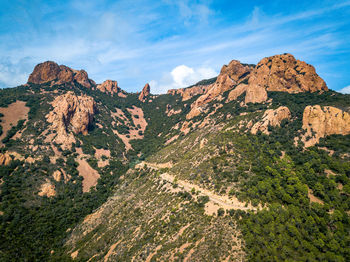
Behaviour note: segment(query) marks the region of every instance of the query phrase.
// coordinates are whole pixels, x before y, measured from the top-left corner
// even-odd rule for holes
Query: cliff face
[[[341,110],[341,109],[329,106],[322,107],[318,105],[313,106],[307,106],[304,111],[303,116],[303,127],[306,131],[302,139],[305,143],[305,147],[312,146],[319,142],[320,138],[326,137],[326,136],[334,134],[346,135],[350,134],[350,114]]]
[[[238,60],[233,60],[227,65],[223,66],[219,75],[215,83],[209,88],[207,92],[198,98],[192,106],[191,111],[187,114],[187,119],[190,119],[200,114],[201,110],[200,107],[219,97],[221,95],[228,90],[229,90],[240,82],[248,78],[251,71],[251,66],[241,64]]]
[[[268,127],[271,126],[275,127],[276,126],[280,126],[282,120],[291,118],[291,114],[289,109],[287,108],[289,107],[282,106],[274,110],[273,109],[269,109],[265,111],[262,119],[256,123],[255,123],[251,129],[251,134],[255,134],[259,131],[260,131],[265,134],[269,134]]]
[[[138,99],[143,102],[145,102],[147,97],[150,95],[150,85],[147,83],[142,90],[142,92],[140,94]]]
[[[94,81],[88,78],[88,74],[83,70],[75,70],[63,65],[59,65],[56,63],[51,61],[47,61],[36,65],[33,71],[30,75],[28,79],[28,83],[41,84],[53,81],[53,84],[57,84],[70,83],[74,81],[78,82],[78,83],[87,88],[91,88],[96,85]]]
[[[247,89],[245,101],[247,103],[260,103],[267,100],[267,91],[278,91],[292,93],[306,92],[327,91],[328,89],[326,84],[321,77],[318,76],[313,66],[299,60],[296,60],[292,54],[284,54],[265,58],[260,61],[254,69],[249,78],[249,85]]]
[[[54,108],[46,117],[48,122],[52,124],[51,129],[56,131],[57,134],[54,140],[58,143],[63,144],[64,148],[70,147],[71,143],[75,142],[75,138],[72,132],[76,134],[81,133],[85,135],[88,133],[88,126],[92,123],[93,119],[96,109],[96,103],[92,97],[84,96],[78,96],[71,92],[66,93],[66,94],[56,97],[52,104]]]

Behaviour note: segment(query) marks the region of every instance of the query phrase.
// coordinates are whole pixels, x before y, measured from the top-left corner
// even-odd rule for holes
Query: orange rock
[[[52,103],[52,105],[54,108],[46,117],[48,122],[52,124],[51,127],[52,130],[56,130],[57,136],[53,139],[58,143],[63,144],[64,147],[69,147],[75,140],[74,136],[69,130],[71,129],[73,133],[81,133],[85,135],[88,133],[88,127],[92,122],[94,114],[96,110],[96,104],[93,98],[85,95],[83,96],[78,96],[70,91],[63,95],[57,96]]]
[[[210,85],[196,85],[196,86],[185,88],[175,89],[171,89],[166,93],[173,95],[178,94],[182,96],[182,101],[184,101],[188,100],[197,95],[206,93],[209,89],[212,86]]]
[[[248,78],[251,71],[251,66],[241,64],[238,60],[233,60],[227,65],[223,66],[219,75],[215,83],[209,87],[208,91],[197,99],[193,105],[191,110],[185,118],[190,119],[198,115],[202,112],[201,107],[215,99],[216,99],[225,92],[233,88],[234,86]]]
[[[43,196],[52,197],[56,195],[55,186],[48,180],[46,180],[46,183],[42,184],[40,188],[40,192],[38,194],[39,196]]]
[[[291,114],[289,109],[284,106],[282,106],[274,110],[273,109],[269,109],[265,111],[262,119],[256,123],[255,123],[251,129],[251,134],[255,134],[259,131],[260,131],[265,134],[269,134],[268,127],[269,126],[274,126],[272,127],[280,126],[282,120],[291,118]]]
[[[88,74],[83,70],[78,71],[63,65],[60,66],[56,63],[51,61],[47,61],[36,65],[33,71],[30,75],[28,79],[28,83],[41,84],[53,81],[53,84],[73,83],[74,79],[78,83],[85,87],[90,88],[94,87],[96,85],[94,81],[88,78]]]
[[[333,134],[347,135],[350,134],[350,114],[337,108],[329,106],[322,107],[318,105],[313,106],[308,106],[304,109],[303,118],[303,128],[306,132],[301,139],[305,142],[305,147],[312,146],[319,142],[319,139]]]
[[[232,90],[230,92],[228,96],[227,102],[229,102],[235,100],[241,95],[245,92],[246,92],[248,85],[242,83],[237,86]]]
[[[150,92],[150,85],[147,83],[142,90],[142,92],[140,94],[138,99],[143,102],[145,102],[146,98],[149,96]]]
[[[328,89],[326,84],[321,77],[318,76],[313,66],[299,60],[296,60],[292,54],[284,54],[265,58],[260,61],[251,73],[249,80],[249,85],[246,92],[245,103],[260,103],[267,100],[267,91],[278,91],[292,93],[306,92],[327,91]]]
[[[97,85],[97,87],[96,88],[102,92],[111,94],[113,96],[115,94],[120,94],[118,93],[123,91],[121,89],[118,85],[117,81],[110,80],[106,80],[101,84]]]
[[[12,159],[8,153],[0,153],[0,166],[3,165],[9,165],[12,160]]]

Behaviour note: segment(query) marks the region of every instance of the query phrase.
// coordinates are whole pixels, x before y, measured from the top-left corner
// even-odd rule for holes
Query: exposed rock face
[[[190,119],[200,114],[202,110],[199,108],[204,105],[215,99],[216,99],[226,91],[231,89],[240,82],[248,78],[251,71],[251,66],[241,64],[238,60],[233,60],[228,64],[223,66],[219,75],[215,83],[209,87],[209,89],[206,93],[199,97],[193,105],[191,110],[185,118]]]
[[[96,85],[94,81],[88,78],[88,74],[83,70],[74,70],[68,67],[63,65],[60,66],[56,63],[51,61],[47,61],[36,65],[33,71],[29,76],[28,83],[41,84],[53,81],[53,84],[71,83],[75,81],[87,88],[91,88]]]
[[[228,96],[227,102],[229,102],[235,100],[241,95],[245,92],[246,92],[248,85],[242,83],[237,86],[232,90],[230,92]]]
[[[284,54],[265,58],[260,61],[254,69],[249,78],[249,85],[246,92],[245,103],[260,103],[267,100],[267,91],[279,91],[291,93],[307,92],[326,91],[328,90],[326,83],[317,74],[314,67],[302,61],[295,59],[293,55],[289,54]]]
[[[150,85],[147,83],[142,90],[142,92],[140,94],[138,99],[143,102],[145,102],[146,98],[149,96],[150,92]]]
[[[313,106],[308,106],[304,109],[303,118],[303,127],[306,131],[302,139],[305,143],[305,147],[312,146],[319,142],[319,139],[333,134],[347,135],[350,134],[350,114],[341,110],[337,108],[328,106],[322,107],[318,105]]]
[[[42,184],[40,188],[40,192],[38,194],[39,196],[43,196],[52,197],[56,195],[55,186],[48,180],[47,179],[46,183]]]
[[[273,109],[269,109],[265,111],[262,119],[256,123],[255,123],[251,129],[251,134],[255,134],[259,131],[260,131],[265,134],[269,134],[268,127],[271,126],[275,127],[276,126],[280,126],[282,120],[291,118],[291,114],[289,109],[284,106],[282,106],[274,110]]]
[[[52,104],[54,108],[46,117],[48,122],[52,124],[51,129],[56,131],[57,135],[54,140],[58,143],[63,144],[64,147],[70,147],[72,143],[76,141],[72,132],[77,134],[81,133],[85,135],[88,133],[88,127],[92,122],[94,114],[96,110],[96,104],[93,98],[88,96],[78,96],[71,92],[67,92],[66,94],[62,95],[56,97]]]
[[[8,153],[3,153],[5,154],[0,153],[0,166],[3,165],[9,165],[12,160],[12,159]]]
[[[182,96],[182,101],[184,101],[188,100],[197,95],[206,93],[212,85],[199,85],[191,87],[187,88],[173,89],[168,90],[168,92],[166,93],[173,95],[178,94]]]
[[[112,96],[115,94],[117,94],[119,96],[125,96],[124,92],[121,89],[118,85],[117,81],[109,80],[107,80],[100,84],[95,87],[102,92],[111,94]]]

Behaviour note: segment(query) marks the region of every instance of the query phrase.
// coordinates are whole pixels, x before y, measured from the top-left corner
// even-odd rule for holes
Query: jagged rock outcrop
[[[244,65],[240,63],[240,62],[236,60],[232,60],[228,65],[223,66],[219,75],[215,83],[211,85],[207,92],[198,98],[192,106],[191,110],[185,118],[190,119],[198,115],[202,112],[201,107],[206,104],[213,100],[218,98],[225,92],[231,89],[236,85],[249,77],[252,68],[248,65]]]
[[[96,85],[94,81],[88,78],[87,72],[83,70],[75,70],[63,65],[58,65],[57,63],[50,61],[46,61],[35,66],[33,71],[30,75],[28,79],[28,83],[41,84],[53,81],[52,84],[56,84],[71,83],[75,81],[83,86],[87,88],[92,88]]]
[[[117,81],[109,80],[107,80],[102,83],[103,84],[98,84],[96,87],[96,89],[100,90],[102,92],[107,93],[113,96],[115,94],[121,97],[125,97],[126,96],[124,91],[119,87]]]
[[[7,153],[0,153],[0,166],[3,165],[9,165],[12,160],[11,156]]]
[[[241,83],[243,84],[241,84],[237,85],[234,89],[230,91],[228,95],[227,102],[229,102],[235,100],[241,95],[246,92],[248,86],[249,85]]]
[[[188,100],[197,95],[204,94],[207,92],[212,85],[196,85],[196,86],[185,88],[175,89],[171,89],[166,93],[173,95],[178,94],[182,96],[182,101],[184,101]]]
[[[57,134],[54,140],[57,143],[62,144],[63,147],[70,147],[75,140],[73,133],[77,134],[81,133],[85,135],[88,133],[88,126],[92,123],[93,119],[96,109],[96,104],[93,98],[85,95],[83,96],[78,96],[71,92],[67,92],[66,94],[62,95],[56,97],[52,103],[53,109],[46,117],[48,122],[52,124],[51,129],[56,131]]]
[[[338,108],[329,106],[321,107],[319,104],[314,106],[308,106],[304,109],[303,116],[303,127],[306,131],[302,138],[305,143],[305,147],[312,146],[319,142],[319,139],[333,134],[347,135],[350,134],[350,114]]]
[[[150,95],[150,86],[147,82],[146,84],[142,90],[140,94],[138,99],[143,102],[145,102],[146,98]]]
[[[328,90],[327,86],[323,79],[317,75],[314,67],[302,61],[295,59],[293,55],[289,54],[284,54],[265,58],[261,60],[250,74],[249,83],[246,93],[245,103],[260,103],[267,100],[267,91],[279,91],[291,93],[307,92],[326,91]]]
[[[251,134],[255,134],[259,131],[260,131],[265,134],[269,134],[268,127],[271,126],[275,127],[280,125],[283,119],[291,119],[291,115],[290,111],[287,107],[283,106],[282,106],[274,110],[270,109],[266,110],[261,120],[254,124],[251,129]]]

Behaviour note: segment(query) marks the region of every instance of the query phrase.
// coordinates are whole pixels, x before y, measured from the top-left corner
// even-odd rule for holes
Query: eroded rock
[[[107,93],[112,95],[112,96],[116,94],[119,96],[123,97],[125,96],[125,92],[119,87],[117,81],[109,80],[107,80],[100,84],[95,87],[102,92]]]
[[[52,84],[72,83],[75,81],[83,86],[87,88],[91,88],[96,85],[94,81],[88,78],[87,72],[83,70],[75,70],[63,65],[59,65],[52,61],[46,61],[35,66],[33,71],[30,75],[28,79],[28,83],[41,84],[53,81]]]
[[[329,106],[321,107],[319,104],[314,106],[308,106],[304,109],[303,116],[303,127],[306,131],[302,138],[305,143],[305,147],[312,146],[319,142],[320,138],[323,138],[329,135],[335,134],[346,135],[350,134],[350,114],[338,108],[333,107]]]
[[[77,134],[81,133],[85,136],[88,132],[88,126],[92,123],[93,119],[96,109],[96,104],[93,98],[85,95],[83,96],[78,96],[71,92],[67,92],[66,94],[62,95],[56,97],[52,103],[52,105],[54,108],[46,117],[48,122],[52,124],[50,128],[56,131],[57,135],[54,139],[55,142],[63,145],[63,147],[70,147],[75,140],[73,133]]]
[[[251,129],[251,134],[255,134],[259,131],[260,131],[265,134],[269,134],[268,127],[270,126],[277,127],[275,126],[280,126],[281,122],[285,119],[291,119],[291,115],[290,111],[287,107],[283,106],[282,106],[274,110],[270,109],[266,110],[261,120],[254,124]]]
[[[138,99],[143,102],[145,102],[147,97],[150,95],[150,85],[147,83],[142,90],[140,94]]]
[[[248,65],[242,65],[238,60],[233,60],[229,64],[223,66],[219,75],[215,83],[209,87],[208,91],[197,99],[193,105],[192,103],[192,109],[185,118],[190,119],[200,114],[203,111],[199,108],[215,99],[217,99],[225,92],[233,88],[234,86],[248,78],[252,68]]]
[[[267,100],[267,91],[278,91],[292,93],[306,92],[327,91],[328,87],[322,78],[318,76],[313,66],[299,60],[296,60],[292,54],[284,54],[265,58],[259,62],[250,75],[248,88],[246,92],[245,103],[260,103]]]
[[[11,156],[7,153],[0,153],[0,166],[3,165],[9,165],[12,160]]]

